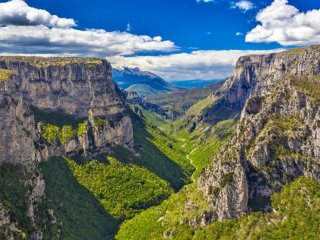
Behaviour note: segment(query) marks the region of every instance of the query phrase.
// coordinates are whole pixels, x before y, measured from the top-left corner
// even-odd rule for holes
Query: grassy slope
[[[214,91],[218,89],[222,85],[222,81],[218,83],[215,83],[210,85],[206,88],[183,89],[155,95],[152,95],[145,98],[145,101],[160,105],[163,109],[167,110],[171,110],[179,114],[184,114],[185,110],[185,105],[189,107],[206,98]]]
[[[183,143],[184,150],[190,153],[188,157],[196,169],[192,177],[196,180],[199,176],[202,169],[209,164],[210,164],[215,155],[217,155],[222,148],[228,141],[233,134],[235,130],[235,126],[236,122],[233,120],[226,120],[219,123],[213,126],[204,126],[200,127],[193,132],[189,133],[184,129],[178,133],[178,137]]]

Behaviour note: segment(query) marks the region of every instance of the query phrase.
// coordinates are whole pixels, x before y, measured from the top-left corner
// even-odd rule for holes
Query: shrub
[[[71,125],[66,125],[62,127],[61,131],[61,135],[60,140],[62,144],[66,144],[67,143],[72,139],[75,137],[76,137],[76,132],[72,127]]]
[[[48,142],[51,144],[55,144],[59,142],[60,136],[60,128],[56,126],[49,124],[47,125],[43,123],[39,123],[39,125],[41,129],[40,133],[43,138]]]
[[[87,121],[83,121],[85,122],[79,123],[78,128],[77,134],[78,132],[78,137],[81,137],[87,134],[87,126],[88,122]]]
[[[6,81],[8,80],[10,76],[14,75],[14,74],[11,70],[5,69],[0,69],[0,81]]]

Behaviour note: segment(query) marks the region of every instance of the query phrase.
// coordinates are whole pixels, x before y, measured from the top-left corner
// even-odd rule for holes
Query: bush
[[[63,126],[61,130],[61,136],[60,140],[62,144],[66,144],[67,143],[72,139],[75,137],[76,137],[76,131],[74,130],[73,129],[71,125],[65,125],[67,126]]]
[[[59,143],[60,137],[60,128],[56,126],[50,124],[46,125],[45,124],[41,122],[39,125],[41,129],[40,133],[43,138],[48,142],[51,144],[55,144]]]
[[[85,122],[79,123],[78,128],[78,132],[77,130],[78,137],[81,137],[87,134],[87,126],[88,122],[87,121],[83,121]]]

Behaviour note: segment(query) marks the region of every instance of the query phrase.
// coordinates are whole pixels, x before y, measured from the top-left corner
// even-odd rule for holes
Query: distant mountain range
[[[138,95],[142,96],[146,96],[170,91],[179,89],[178,87],[172,84],[167,82],[160,77],[150,72],[140,70],[139,68],[125,68],[121,69],[113,68],[113,78],[120,88],[125,89],[131,91],[137,92]]]
[[[155,74],[147,71],[143,71],[138,68],[113,68],[113,78],[120,88],[125,89],[129,91],[136,92],[140,96],[148,96],[161,93],[182,89],[203,88],[211,84],[219,82],[221,80],[188,80],[168,82],[163,79]]]
[[[203,88],[211,84],[216,83],[222,81],[220,80],[203,80],[197,79],[195,80],[189,80],[177,81],[169,82],[172,84],[178,87],[179,88],[191,89],[194,88]]]

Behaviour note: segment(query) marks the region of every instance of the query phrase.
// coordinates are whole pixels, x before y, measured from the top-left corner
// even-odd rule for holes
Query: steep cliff
[[[8,161],[16,163],[30,159],[39,160],[48,158],[48,156],[83,152],[94,154],[107,147],[114,145],[124,145],[131,148],[133,139],[131,120],[127,114],[119,92],[112,81],[111,66],[107,61],[98,59],[72,58],[46,58],[24,57],[0,57],[0,68],[12,73],[7,79],[0,82],[1,100],[1,111],[2,135],[0,139],[2,143],[0,153],[1,161]],[[35,125],[34,119],[62,127],[62,123],[54,121],[54,113],[65,115],[60,118],[70,119],[63,122],[67,125],[72,125],[77,128],[77,123],[86,123],[81,134],[74,134],[64,141],[47,141],[47,144],[40,144],[36,129],[41,133],[41,127]],[[48,118],[42,118],[47,114]]]
[[[219,101],[213,108],[222,109],[219,104],[223,102],[222,108],[229,108],[228,112],[242,108],[236,136],[231,140],[226,148],[214,159],[212,164],[204,169],[198,181],[198,188],[204,195],[210,203],[213,209],[213,216],[211,220],[222,220],[240,216],[246,212],[258,210],[271,211],[270,195],[280,190],[285,184],[302,175],[319,181],[320,165],[320,91],[320,46],[314,46],[304,49],[296,49],[281,53],[266,55],[246,56],[239,59],[237,63],[234,75],[226,84]]]
[[[0,172],[2,181],[0,183],[0,234],[4,239],[21,238],[43,239],[43,232],[51,224],[56,224],[54,213],[47,205],[48,199],[44,196],[46,184],[38,164],[52,157],[65,155],[69,156],[88,157],[109,153],[112,147],[121,146],[131,150],[133,146],[133,133],[131,120],[128,114],[120,92],[113,83],[110,64],[105,60],[90,58],[49,58],[27,57],[0,57]],[[54,235],[59,235],[59,230],[55,229]]]

